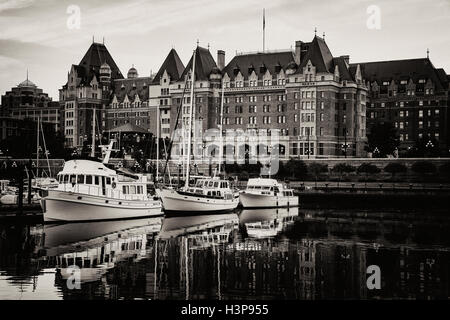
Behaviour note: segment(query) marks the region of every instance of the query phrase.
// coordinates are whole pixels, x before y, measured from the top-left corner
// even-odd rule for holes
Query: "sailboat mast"
[[[157,107],[157,116],[156,114],[157,120],[157,135],[156,140],[157,138],[156,145],[156,181],[158,181],[159,177],[159,149],[160,131],[160,120],[161,122],[160,115],[160,110],[158,105]]]
[[[92,144],[91,157],[95,158],[95,124],[96,110],[94,106],[93,110],[93,114],[92,127],[93,127],[92,132]]]
[[[39,170],[39,136],[40,122],[40,118],[38,115],[37,122],[37,138],[36,155],[37,153],[36,162],[36,178],[38,178]]]
[[[220,126],[219,124],[220,130],[219,136],[220,142],[219,158],[218,171],[219,175],[220,175],[221,169],[221,165],[223,158],[223,117],[224,97],[224,82],[222,79],[222,84],[221,101],[220,120]]]
[[[192,125],[193,105],[194,97],[195,75],[195,66],[196,54],[196,50],[194,50],[193,55],[193,61],[191,75],[191,97],[190,101],[189,120],[188,140],[187,147],[187,160],[186,171],[185,188],[189,187],[189,178],[190,180],[189,173],[190,166],[191,148],[191,142],[192,138],[191,133],[192,129]]]

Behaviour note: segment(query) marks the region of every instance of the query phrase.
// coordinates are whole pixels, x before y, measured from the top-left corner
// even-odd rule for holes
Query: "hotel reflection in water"
[[[324,222],[296,209],[270,209],[229,214],[182,217],[170,217],[128,221],[17,227],[13,228],[3,227],[0,239],[0,297],[4,298],[1,287],[19,292],[38,299],[53,295],[66,299],[301,299],[329,299],[333,298],[356,299],[387,298],[449,298],[450,255],[448,250],[424,247],[413,244],[389,245],[390,234],[364,237],[364,231],[357,232],[358,237],[331,234],[333,221]],[[381,267],[381,290],[369,290],[366,285],[367,267],[374,264]],[[67,268],[73,265],[80,267],[81,289],[67,289],[67,278],[71,275]]]

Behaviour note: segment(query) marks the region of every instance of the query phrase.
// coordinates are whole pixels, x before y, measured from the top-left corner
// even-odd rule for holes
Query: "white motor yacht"
[[[154,199],[147,191],[147,185],[151,183],[144,175],[134,175],[106,167],[103,163],[89,160],[71,160],[66,162],[62,171],[58,173],[57,179],[59,183],[57,187],[48,189],[48,195],[42,199],[41,203],[44,210],[44,221],[86,221],[120,219],[136,218],[154,216],[162,214],[161,202]]]
[[[240,201],[243,208],[264,208],[287,207],[294,207],[299,205],[298,197],[294,195],[293,189],[288,188],[283,184],[274,179],[262,178],[254,178],[248,180],[247,187],[240,195]]]

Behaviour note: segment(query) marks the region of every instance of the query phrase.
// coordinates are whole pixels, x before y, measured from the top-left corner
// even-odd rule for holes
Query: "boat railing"
[[[71,192],[85,194],[93,196],[98,196],[110,198],[120,200],[145,200],[145,194],[124,194],[120,189],[104,188],[100,186],[81,184],[76,184],[73,186],[70,184],[63,184],[62,183],[63,187],[62,191],[67,192]]]

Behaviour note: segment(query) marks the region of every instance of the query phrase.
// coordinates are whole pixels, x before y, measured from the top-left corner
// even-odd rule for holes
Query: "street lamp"
[[[344,153],[345,158],[347,158],[347,147],[348,149],[350,145],[347,143],[343,143],[341,146],[342,150]]]

